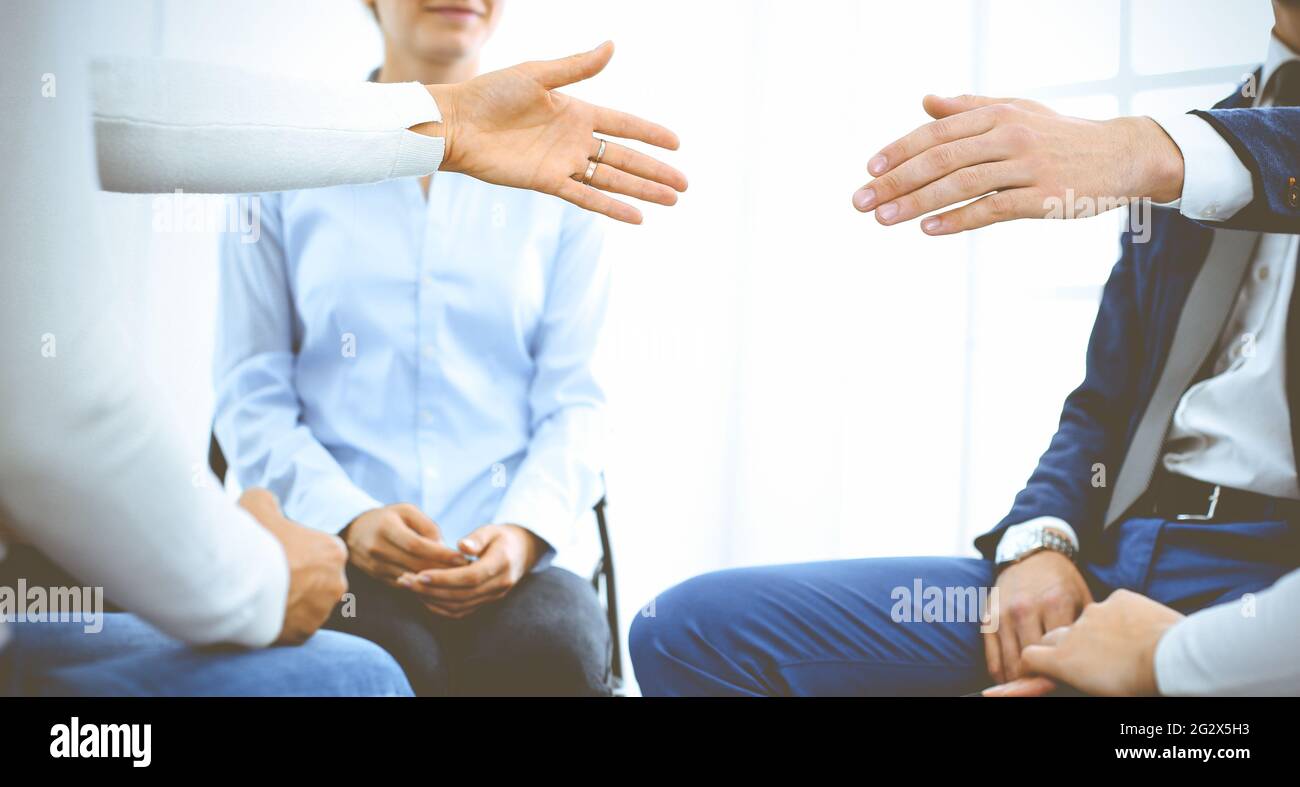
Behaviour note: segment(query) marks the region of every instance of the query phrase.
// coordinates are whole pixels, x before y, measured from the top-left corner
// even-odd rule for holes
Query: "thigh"
[[[388,585],[352,565],[347,566],[347,582],[348,596],[334,610],[324,627],[366,639],[388,651],[402,667],[416,694],[422,697],[441,697],[447,695],[447,659],[438,630],[439,623],[414,593]]]
[[[393,656],[406,674],[417,696],[446,696],[448,692],[448,664],[439,633],[440,621],[421,604],[413,592],[391,587],[349,564],[348,573],[350,597],[337,607],[325,627],[372,641]]]
[[[14,642],[12,647],[11,662],[15,674],[30,674],[86,663],[101,662],[121,656],[145,652],[158,652],[183,649],[185,644],[166,635],[134,615],[123,613],[105,613],[93,626],[83,622],[59,621],[32,622],[12,624]]]
[[[99,633],[86,633],[80,624],[38,623],[17,625],[11,649],[11,693],[37,696],[386,696],[410,694],[410,688],[395,662],[380,648],[364,640],[332,632],[321,632],[300,646],[252,650],[229,647],[191,647],[160,632],[134,616],[115,613]],[[55,653],[60,655],[49,662],[44,657]]]
[[[977,604],[993,580],[991,564],[983,560],[951,558],[886,558],[735,569],[693,578],[658,596],[634,621],[630,643],[638,683],[645,694],[844,695],[951,695],[967,693],[987,685]],[[931,602],[936,591],[941,598],[937,611]]]
[[[446,622],[444,629],[453,660],[452,674],[453,692],[464,695],[563,696],[607,696],[610,692],[610,634],[604,612],[590,583],[563,569],[553,567],[526,575],[504,599],[481,608],[464,620]]]

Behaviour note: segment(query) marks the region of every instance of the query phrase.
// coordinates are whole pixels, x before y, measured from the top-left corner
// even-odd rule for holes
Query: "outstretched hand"
[[[868,163],[868,172],[876,178],[854,193],[853,204],[860,212],[874,212],[879,223],[891,226],[941,210],[921,223],[922,230],[931,235],[945,235],[1021,218],[1077,218],[1124,206],[1139,198],[1168,203],[1181,195],[1184,172],[1182,153],[1159,124],[1147,117],[1123,117],[1101,122],[1061,115],[1034,101],[968,96],[946,98],[927,96],[922,104],[933,120],[881,149]]]
[[[678,137],[665,127],[622,112],[590,104],[559,93],[555,89],[596,76],[612,58],[614,44],[607,42],[591,51],[558,60],[531,62],[492,72],[459,84],[429,86],[443,116],[442,124],[422,124],[413,130],[445,136],[443,170],[459,172],[487,182],[552,194],[584,208],[636,225],[643,219],[639,209],[604,193],[611,192],[662,205],[673,205],[688,185],[684,174],[652,157],[609,140],[588,185],[583,182],[601,147],[597,135],[635,140],[669,150],[678,149]],[[421,126],[439,126],[435,131]]]

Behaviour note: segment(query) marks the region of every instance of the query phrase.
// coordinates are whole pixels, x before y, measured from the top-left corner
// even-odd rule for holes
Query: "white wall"
[[[608,485],[624,623],[659,589],[699,572],[732,565],[904,553],[969,553],[969,537],[1000,518],[1054,429],[1061,398],[1078,380],[1097,290],[1116,251],[1114,223],[1001,228],[977,237],[927,238],[913,225],[887,230],[850,208],[850,194],[865,181],[865,162],[880,146],[924,121],[920,96],[1015,86],[1016,75],[1037,74],[1028,87],[1107,79],[1123,4],[967,1],[793,3],[746,0],[630,2],[607,0],[513,0],[489,55],[489,67],[580,51],[611,37],[619,50],[606,74],[572,92],[664,122],[679,132],[684,148],[670,159],[691,177],[691,189],[675,209],[649,209],[644,227],[610,226],[607,251],[618,267],[607,361],[614,438]],[[379,39],[359,1],[273,2],[257,0],[154,0],[138,4],[153,20],[149,49],[162,55],[233,63],[272,72],[333,78],[362,78],[379,59]],[[149,269],[137,306],[139,329],[190,419],[196,467],[204,461],[211,398],[208,366],[214,321],[214,239],[209,235],[164,235],[150,231],[150,198],[102,197],[122,266]],[[1263,0],[1200,11],[1257,38],[1215,66],[1262,55],[1268,12]],[[1062,94],[1061,103],[1105,115],[1117,111],[1116,88],[1101,86],[1095,97]],[[1166,10],[1163,43],[1176,34],[1180,15]]]

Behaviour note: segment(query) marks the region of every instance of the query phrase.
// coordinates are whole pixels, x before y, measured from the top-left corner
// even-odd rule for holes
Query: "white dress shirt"
[[[109,598],[178,637],[195,643],[228,642],[257,646],[271,643],[282,626],[288,583],[287,563],[278,542],[251,517],[224,498],[215,483],[198,482],[165,386],[143,375],[118,311],[124,290],[145,284],[114,275],[96,245],[90,75],[85,57],[104,46],[81,4],[29,3],[7,11],[0,37],[7,67],[0,69],[0,142],[10,198],[0,201],[0,232],[5,237],[0,273],[4,303],[0,318],[0,517],[11,536],[30,542],[88,584],[104,586]],[[108,187],[169,192],[178,186],[198,191],[286,188],[427,174],[441,163],[442,143],[405,130],[409,124],[440,118],[430,95],[419,86],[337,85],[270,79],[229,69],[161,62],[133,61],[96,68],[103,89],[95,111],[100,137],[100,175]],[[55,95],[41,90],[48,76],[57,79]]]

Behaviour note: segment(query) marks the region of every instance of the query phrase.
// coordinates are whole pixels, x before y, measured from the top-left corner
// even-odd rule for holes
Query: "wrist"
[[[353,549],[353,540],[360,537],[361,533],[365,528],[364,522],[369,515],[381,509],[370,509],[359,514],[346,525],[338,534],[348,548],[350,553]]]
[[[441,121],[424,123],[411,129],[424,135],[443,138],[443,158],[439,169],[443,171],[458,171],[455,165],[456,159],[457,125],[458,109],[456,97],[456,84],[430,84],[425,86],[438,108]]]
[[[1122,118],[1118,121],[1129,129],[1131,159],[1134,163],[1134,185],[1128,196],[1145,197],[1159,203],[1173,202],[1181,197],[1184,178],[1184,161],[1179,147],[1159,123],[1148,116]]]
[[[1157,668],[1156,654],[1161,640],[1173,624],[1169,624],[1160,628],[1141,649],[1138,655],[1138,678],[1137,693],[1142,696],[1155,696],[1160,694],[1159,685],[1156,672]]]
[[[1077,559],[1079,548],[1079,540],[1072,527],[1062,520],[1054,517],[1045,516],[1007,527],[995,548],[994,563],[998,572],[1033,555],[1043,552],[1054,552],[1073,563]]]
[[[524,564],[525,573],[530,572],[534,568],[549,549],[549,544],[543,539],[528,528],[517,524],[504,525],[518,532],[524,544]]]

